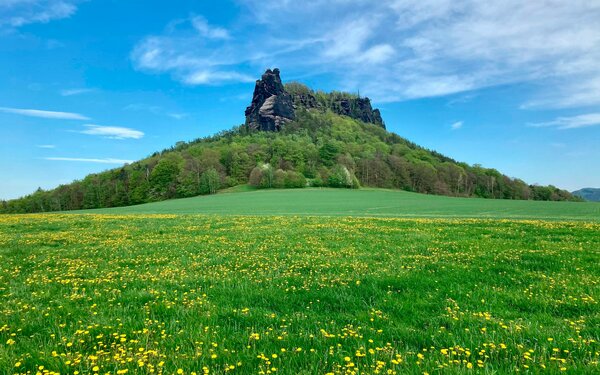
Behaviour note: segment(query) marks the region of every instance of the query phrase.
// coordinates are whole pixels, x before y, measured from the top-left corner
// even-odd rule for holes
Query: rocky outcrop
[[[285,123],[289,122],[295,118],[293,100],[290,94],[286,92],[281,81],[279,69],[276,68],[272,70],[268,69],[256,83],[251,105],[245,110],[246,120],[246,124],[250,129],[268,131],[279,131]]]
[[[385,128],[379,109],[373,109],[369,98],[355,97],[357,98],[346,98],[331,102],[332,111],[338,114],[348,116],[362,121],[367,123],[371,123]]]
[[[319,92],[316,93],[300,83],[291,83],[285,85],[285,89],[289,91],[293,99],[295,109],[302,108],[312,110],[321,110],[319,111],[330,110],[337,114],[347,116],[367,123],[371,123],[386,128],[379,109],[373,109],[369,98],[361,98],[360,96],[341,92],[333,92],[329,93]]]
[[[295,118],[295,110],[300,108],[321,111],[330,110],[335,113],[386,128],[378,109],[373,109],[369,98],[345,93],[335,92],[328,93],[316,92],[299,83],[286,84],[290,91],[288,92],[280,80],[280,70],[276,68],[272,70],[268,69],[256,83],[251,105],[245,110],[246,124],[251,130],[278,131],[288,122]]]

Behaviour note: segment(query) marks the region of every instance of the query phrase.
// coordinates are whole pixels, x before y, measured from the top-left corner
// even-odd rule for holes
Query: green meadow
[[[121,208],[66,214],[0,215],[0,374],[424,374],[599,373],[600,350],[600,231],[599,204],[461,199],[379,190],[299,190],[235,192]]]
[[[163,201],[135,206],[93,210],[79,212],[122,214],[138,213],[145,214],[158,213],[240,215],[283,215],[328,216],[408,217],[465,218],[516,219],[581,220],[600,221],[600,203],[563,202],[461,198],[420,194],[396,190],[372,189],[349,190],[345,189],[311,189],[253,190],[245,185],[225,191],[221,194]]]

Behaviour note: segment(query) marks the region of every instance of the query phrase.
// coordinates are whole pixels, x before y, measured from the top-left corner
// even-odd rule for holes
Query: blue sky
[[[531,183],[550,184],[571,190],[587,186],[600,187],[600,9],[600,1],[507,1],[495,2],[436,0],[355,1],[343,0],[302,1],[268,0],[257,1],[31,0],[0,0],[0,184],[0,199],[14,198],[34,191],[37,187],[50,188],[145,156],[173,145],[241,124],[245,107],[249,104],[255,79],[268,67],[280,67],[284,81],[299,80],[316,89],[359,91],[380,108],[389,129],[419,144],[470,164],[478,163]]]

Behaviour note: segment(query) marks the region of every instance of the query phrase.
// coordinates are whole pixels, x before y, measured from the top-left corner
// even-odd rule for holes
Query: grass
[[[334,217],[296,216],[292,213],[351,215],[414,215],[570,218],[596,218],[598,205],[464,200],[382,191],[298,191],[235,193],[104,211],[113,214],[61,215],[0,215],[0,373],[121,374],[213,374],[336,374],[539,373],[599,373],[600,299],[600,223],[581,221]],[[256,213],[262,216],[195,215],[122,215],[118,213],[171,212],[175,211],[236,214]],[[346,202],[352,196],[370,201]],[[277,212],[288,216],[268,216]]]
[[[113,214],[136,213],[140,214],[165,213],[196,213],[226,215],[300,215],[325,216],[411,217],[487,218],[569,220],[600,221],[600,203],[495,200],[491,199],[457,198],[419,194],[394,190],[372,189],[349,190],[337,189],[250,190],[242,185],[222,194],[158,202],[136,206],[115,208],[79,212],[109,213]]]

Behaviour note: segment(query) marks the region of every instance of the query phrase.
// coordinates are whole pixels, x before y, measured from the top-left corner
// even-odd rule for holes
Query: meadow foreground
[[[58,215],[0,216],[0,373],[122,374],[126,373],[339,374],[464,373],[483,371],[488,373],[539,372],[593,373],[598,371],[600,325],[598,276],[600,272],[600,223],[461,219],[426,219],[270,216],[138,215]]]

